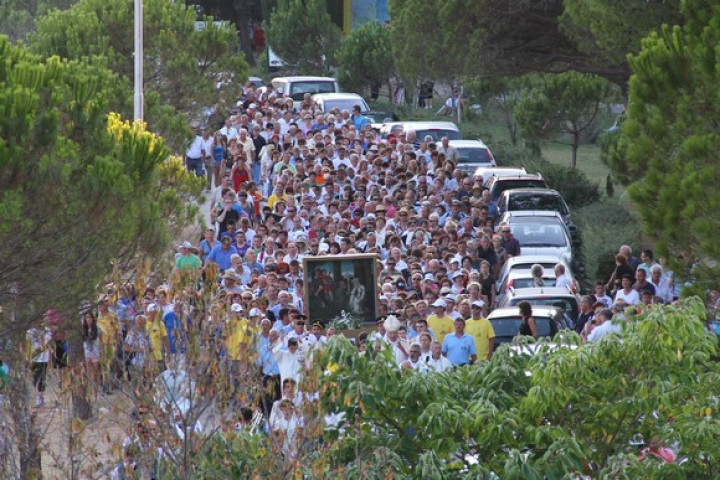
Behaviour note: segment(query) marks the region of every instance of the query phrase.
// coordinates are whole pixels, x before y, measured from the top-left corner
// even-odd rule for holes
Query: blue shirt
[[[258,363],[262,368],[263,375],[279,375],[279,368],[275,359],[272,353],[272,350],[270,346],[269,338],[260,335],[258,342]]]
[[[351,118],[358,132],[362,130],[367,123],[367,118],[364,116],[360,114],[361,115],[352,115]]]
[[[217,264],[221,272],[223,272],[227,269],[231,268],[232,264],[230,259],[232,254],[238,254],[237,249],[231,245],[225,252],[222,248],[222,243],[212,249],[206,260],[207,261],[211,261]]]
[[[455,365],[464,365],[469,363],[471,359],[470,355],[477,355],[475,344],[473,337],[465,333],[460,337],[458,338],[456,333],[453,333],[446,335],[442,347],[442,353]]]
[[[163,323],[165,324],[171,354],[174,354],[178,351],[185,353],[187,341],[187,330],[190,324],[189,318],[185,319],[184,326],[176,318],[174,312],[169,312],[163,316]]]

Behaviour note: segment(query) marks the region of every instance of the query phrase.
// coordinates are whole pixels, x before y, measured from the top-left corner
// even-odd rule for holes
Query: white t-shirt
[[[587,340],[590,342],[598,341],[599,340],[606,335],[613,332],[621,332],[621,326],[613,324],[611,321],[605,321],[603,324],[597,327],[588,335]]]
[[[622,289],[617,292],[615,297],[615,301],[624,300],[627,304],[632,305],[637,305],[639,302],[639,295],[637,291],[633,289],[627,294]]]

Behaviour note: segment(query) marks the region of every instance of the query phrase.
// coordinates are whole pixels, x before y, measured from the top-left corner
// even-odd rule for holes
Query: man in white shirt
[[[613,314],[611,309],[602,309],[595,317],[594,321],[596,325],[588,335],[586,340],[589,342],[599,341],[604,336],[614,332],[618,333],[621,332],[621,326],[612,323]]]
[[[195,137],[189,148],[186,150],[185,161],[186,167],[190,172],[194,172],[198,176],[204,176],[203,161],[203,138],[201,134],[201,129],[197,128],[195,132]]]
[[[219,132],[227,137],[228,142],[233,138],[238,137],[238,132],[234,126],[232,125],[235,120],[235,116],[231,116],[225,123],[225,126],[220,129]]]
[[[212,155],[213,139],[210,135],[209,127],[203,129],[200,139],[200,146],[202,161],[207,179],[206,192],[210,192],[212,185],[212,178],[214,170],[214,160]]]
[[[438,341],[433,341],[431,347],[432,355],[427,362],[427,364],[431,371],[439,372],[443,372],[449,369],[453,366],[451,362],[447,358],[442,355],[442,344]]]
[[[299,384],[301,373],[301,368],[303,364],[303,359],[298,349],[299,346],[297,338],[290,338],[287,342],[287,349],[284,349],[282,340],[278,340],[272,348],[272,353],[278,365],[281,378],[281,383],[288,379],[292,379]]]
[[[662,267],[657,264],[651,268],[651,277],[650,281],[655,288],[655,296],[659,297],[667,304],[672,303],[673,297],[673,292],[667,280],[662,278]]]
[[[573,285],[572,281],[566,272],[566,268],[564,264],[560,263],[555,265],[556,285],[557,288],[568,288],[572,290]]]
[[[410,346],[409,360],[404,361],[401,365],[401,367],[407,369],[415,370],[421,373],[426,373],[431,369],[426,363],[421,360],[421,348],[419,344],[414,344]]]

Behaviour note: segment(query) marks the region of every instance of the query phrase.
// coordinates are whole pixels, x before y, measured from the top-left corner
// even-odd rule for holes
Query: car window
[[[527,188],[547,188],[547,184],[544,180],[536,179],[512,179],[514,180],[505,179],[503,180],[497,180],[492,187],[491,195],[493,200],[496,201],[503,192],[510,189]]]
[[[368,110],[366,105],[363,101],[359,100],[346,99],[340,100],[341,99],[335,100],[324,100],[323,111],[328,112],[335,108],[339,109],[340,111],[345,110],[352,112],[353,107],[356,105],[360,105],[361,109],[361,113],[367,113]]]
[[[524,288],[530,288],[534,286],[532,278],[517,278],[513,280],[513,288],[517,289]],[[556,284],[556,278],[547,277],[543,277],[544,286],[549,287],[554,287]]]
[[[496,337],[515,337],[519,332],[521,322],[521,318],[519,315],[516,317],[509,317],[493,319],[491,321]],[[545,317],[534,316],[538,332],[538,336],[542,337],[550,335],[551,331],[549,318]]]
[[[568,245],[567,238],[565,234],[563,226],[556,224],[511,224],[513,235],[520,243],[521,247],[525,246],[530,247],[565,247]]]
[[[479,164],[484,163],[491,163],[492,161],[488,149],[484,148],[457,148],[459,159],[460,162],[467,163],[475,163]]]
[[[557,211],[563,215],[567,214],[566,206],[560,197],[556,195],[530,194],[509,194],[509,206],[508,211],[519,211],[536,210]]]
[[[578,309],[577,302],[573,299],[569,297],[534,297],[526,298],[516,297],[511,299],[510,306],[516,306],[520,301],[527,300],[532,306],[551,306],[559,308],[568,313],[573,318],[577,318]]]
[[[335,83],[331,81],[305,81],[303,82],[294,82],[290,84],[290,89],[289,96],[295,101],[302,101],[305,93],[315,94],[320,93],[336,93]]]
[[[455,140],[460,139],[460,134],[458,131],[439,129],[428,129],[424,130],[416,130],[417,137],[421,142],[428,134],[432,137],[434,141],[439,143],[442,137],[447,136],[451,140]]]

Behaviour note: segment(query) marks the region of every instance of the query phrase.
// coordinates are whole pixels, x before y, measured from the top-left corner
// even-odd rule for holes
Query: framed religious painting
[[[374,322],[377,316],[377,277],[376,264],[378,257],[374,254],[352,254],[350,255],[332,255],[312,257],[305,257],[303,261],[303,273],[305,292],[305,303],[310,322],[321,320],[328,326],[332,326],[339,330],[358,329],[362,324]]]

